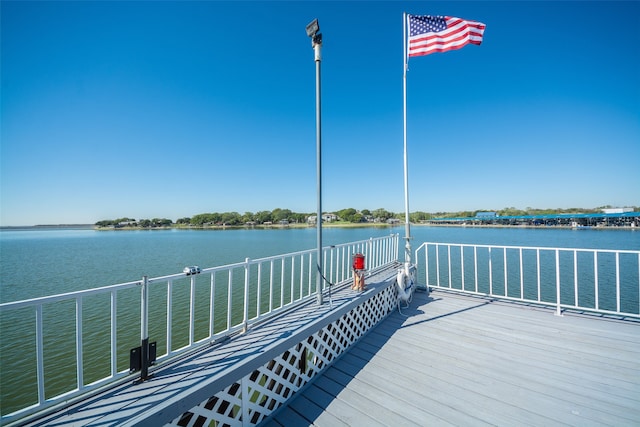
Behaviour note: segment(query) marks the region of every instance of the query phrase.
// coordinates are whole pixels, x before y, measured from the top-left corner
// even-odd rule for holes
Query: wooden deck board
[[[364,337],[312,385],[330,380],[335,386],[327,390],[336,397],[331,401],[322,400],[326,412],[337,413],[344,409],[374,415],[386,425],[444,425],[448,423],[458,425],[591,425],[640,426],[640,322],[600,318],[596,316],[569,314],[559,317],[550,309],[435,291],[429,296],[417,292],[410,307],[403,311],[407,318],[394,313]],[[315,425],[322,414],[297,412],[305,418],[287,426]],[[289,404],[296,405],[296,399],[314,400],[306,388]],[[353,425],[364,425],[368,423],[356,421]]]
[[[447,358],[451,355],[438,351],[438,347],[446,347],[451,340],[459,340],[458,347],[467,351],[475,351],[484,357],[473,362],[475,364],[484,363],[483,368],[490,369],[498,359],[507,373],[523,367],[531,366],[544,373],[544,377],[553,377],[565,382],[575,380],[575,376],[567,372],[567,367],[574,369],[579,369],[587,374],[592,373],[597,375],[591,378],[580,377],[579,382],[584,386],[588,379],[595,382],[605,376],[607,380],[604,384],[611,384],[612,380],[617,380],[616,389],[628,389],[634,385],[629,382],[629,374],[633,372],[633,368],[622,369],[620,366],[607,364],[603,366],[600,358],[600,364],[593,361],[586,363],[582,356],[574,351],[570,353],[565,353],[551,349],[547,346],[541,347],[525,346],[515,341],[510,349],[514,352],[518,352],[527,356],[526,360],[522,359],[504,358],[504,348],[509,344],[505,342],[497,342],[489,337],[484,339],[487,345],[477,348],[478,342],[468,337],[466,333],[459,328],[455,331],[442,330],[430,337],[431,340],[440,342],[440,345],[436,345],[432,357],[441,358]],[[406,336],[398,335],[397,340],[406,345],[421,345],[420,341]],[[553,364],[548,363],[549,358],[556,360]],[[451,356],[454,362],[461,359]],[[571,355],[578,356],[574,358],[566,357]]]

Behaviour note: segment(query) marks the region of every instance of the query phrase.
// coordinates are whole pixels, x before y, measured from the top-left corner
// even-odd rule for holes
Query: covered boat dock
[[[427,224],[438,225],[493,225],[516,226],[558,226],[578,228],[585,227],[640,227],[640,212],[624,212],[620,213],[581,213],[559,214],[532,215],[510,216],[500,216],[496,214],[480,213],[474,217],[434,218],[426,221]]]

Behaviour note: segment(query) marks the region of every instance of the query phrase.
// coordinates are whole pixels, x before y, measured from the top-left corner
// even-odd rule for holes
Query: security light
[[[319,26],[318,19],[314,19],[313,21],[306,26],[306,32],[308,36],[314,38],[316,34],[317,34],[319,30]]]

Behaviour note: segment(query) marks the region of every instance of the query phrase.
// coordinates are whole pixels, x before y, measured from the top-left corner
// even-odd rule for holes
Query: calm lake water
[[[142,276],[157,277],[181,272],[184,266],[197,265],[204,268],[241,262],[248,257],[254,259],[316,248],[316,230],[311,228],[299,229],[273,229],[205,230],[159,230],[97,231],[90,229],[50,229],[0,230],[0,303],[39,297],[139,280]],[[640,250],[640,230],[604,229],[573,230],[542,227],[535,229],[513,228],[476,228],[415,226],[411,228],[413,249],[426,242],[519,246]],[[26,319],[0,318],[0,400],[2,404],[2,415],[37,402],[34,346],[32,313],[24,313]],[[67,317],[49,314],[52,325],[44,330],[45,370],[51,379],[46,380],[47,398],[73,388],[75,377],[73,366],[75,362],[74,321],[74,307],[72,303],[63,308]],[[324,228],[322,243],[326,246],[397,234],[404,237],[404,226],[385,228]],[[86,349],[85,379],[105,377],[104,367],[109,365],[109,350],[102,345]],[[126,369],[128,349],[134,347],[139,336],[139,326],[123,334],[118,343],[124,356],[118,356],[118,369]],[[97,334],[108,334],[108,322]],[[101,337],[97,342],[108,342],[108,337]],[[105,313],[99,314],[108,316],[108,303]]]
[[[90,229],[54,229],[0,230],[0,302],[20,300],[138,280],[144,275],[154,277],[181,272],[184,266],[197,265],[204,268],[244,261],[247,256],[252,259],[316,248],[316,230],[312,228],[298,229],[273,229],[207,230],[161,230],[97,231]],[[575,230],[544,227],[534,229],[516,228],[472,228],[412,226],[411,231],[413,249],[425,241],[449,243],[640,250],[640,230],[600,229]],[[397,233],[404,237],[404,226],[387,228],[323,228],[323,246],[355,241]]]

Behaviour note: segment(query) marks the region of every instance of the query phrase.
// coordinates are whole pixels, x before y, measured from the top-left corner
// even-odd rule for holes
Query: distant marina
[[[475,226],[527,226],[531,227],[550,226],[569,228],[604,228],[615,227],[635,228],[640,227],[640,212],[628,211],[619,210],[619,212],[554,214],[540,215],[517,215],[501,216],[494,212],[480,212],[474,217],[435,218],[423,222],[430,225],[452,225]]]

